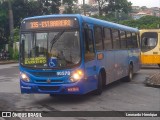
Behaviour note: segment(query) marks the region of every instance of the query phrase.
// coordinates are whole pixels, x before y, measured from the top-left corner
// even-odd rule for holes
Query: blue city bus
[[[19,60],[20,76],[20,83],[21,93],[32,93],[49,94],[52,96],[60,94],[85,94],[92,91],[97,95],[101,94],[104,86],[110,83],[122,78],[126,81],[131,81],[134,73],[140,69],[140,60],[139,37],[139,33],[138,29],[118,24],[97,19],[77,14],[62,14],[58,15],[49,15],[32,17],[26,18],[22,21],[21,25],[20,34],[20,56]]]

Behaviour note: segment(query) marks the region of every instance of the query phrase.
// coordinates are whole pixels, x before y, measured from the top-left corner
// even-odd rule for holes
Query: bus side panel
[[[149,52],[146,53],[141,55],[141,58],[142,64],[160,64],[160,55],[151,55],[147,53]],[[147,56],[147,54],[148,54],[148,55]]]
[[[110,83],[114,81],[114,74],[116,73],[113,72],[114,68],[114,61],[115,63],[114,55],[114,51],[105,51],[104,62],[105,60],[104,65],[105,63],[106,77],[106,84]]]
[[[131,49],[129,52],[129,65],[132,61],[133,65],[133,71],[134,73],[138,71],[139,69],[140,71],[140,64],[141,66],[140,59],[140,50],[138,49]]]
[[[98,78],[97,80],[98,76],[97,78],[96,65],[96,60],[92,60],[85,63],[85,74],[86,84],[85,82],[86,86],[85,91],[89,92],[96,89],[97,88],[97,84]]]
[[[126,76],[127,76],[128,72],[128,50],[118,50],[120,51],[115,51],[115,72],[116,70],[115,74],[116,78],[115,80],[121,79],[122,78]]]

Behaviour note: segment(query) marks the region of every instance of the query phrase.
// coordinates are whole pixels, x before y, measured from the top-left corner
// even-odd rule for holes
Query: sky
[[[144,6],[151,8],[149,7],[160,7],[160,0],[127,0],[131,2],[132,2],[132,6],[141,6],[139,7]],[[81,3],[82,3],[83,0],[77,0]],[[85,0],[86,2],[89,0]]]
[[[132,4],[132,6],[140,6],[153,7],[160,7],[160,0],[127,0],[130,1]]]

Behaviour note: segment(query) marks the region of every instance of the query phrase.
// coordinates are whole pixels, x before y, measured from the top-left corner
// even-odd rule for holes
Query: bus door
[[[91,28],[90,29],[88,25],[86,29],[86,27],[84,27],[84,56],[85,62],[84,60],[85,64],[85,72],[87,79],[87,83],[90,85],[87,85],[89,90],[93,89],[91,90],[95,89],[96,85],[96,75],[95,77],[96,73],[96,67],[95,52],[94,47],[93,36],[93,32]]]

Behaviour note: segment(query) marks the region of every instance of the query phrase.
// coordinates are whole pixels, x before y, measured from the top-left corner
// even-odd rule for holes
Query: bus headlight
[[[23,81],[28,82],[30,81],[28,76],[24,73],[20,72],[20,77]]]
[[[71,82],[76,82],[80,80],[84,77],[84,72],[81,70],[77,70],[72,73],[70,78]]]

